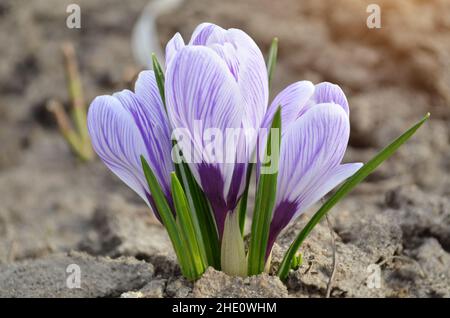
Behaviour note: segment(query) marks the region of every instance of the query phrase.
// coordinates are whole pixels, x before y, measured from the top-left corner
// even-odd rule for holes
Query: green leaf
[[[154,71],[157,84],[164,107],[166,108],[165,97],[164,85],[165,81],[165,77],[160,64],[155,54],[153,53],[152,52],[152,57],[153,71]]]
[[[180,182],[174,172],[171,173],[171,190],[177,216],[177,223],[179,231],[188,248],[188,252],[190,255],[193,266],[194,278],[198,278],[203,273],[207,266],[206,259],[202,257],[193,223],[189,209],[188,202]]]
[[[291,269],[296,270],[302,265],[303,261],[302,254],[300,253],[298,253],[293,257],[291,265]]]
[[[208,265],[212,266],[216,269],[220,270],[220,246],[217,228],[212,211],[205,195],[193,176],[188,166],[185,162],[175,164],[178,179],[182,181],[183,188],[186,194],[192,215],[194,226],[202,253],[203,253],[207,260]]]
[[[150,191],[157,210],[164,226],[168,233],[178,259],[183,275],[189,279],[195,279],[195,274],[193,271],[193,264],[192,264],[188,253],[188,249],[185,243],[179,235],[178,227],[172,211],[158,182],[154,174],[143,156],[141,154],[141,161],[144,173],[149,186]]]
[[[272,212],[276,198],[279,154],[279,148],[281,140],[281,108],[279,107],[276,112],[272,123],[272,128],[267,139],[266,152],[267,153],[265,163],[261,165],[261,173],[259,177],[257,191],[255,200],[255,204],[250,241],[248,261],[248,275],[255,275],[264,272],[266,251],[269,234],[269,229],[272,217]],[[267,160],[270,155],[272,160],[271,165],[276,167],[275,173],[263,173],[263,170],[267,164]],[[277,149],[272,149],[272,141],[274,132],[278,133],[278,142]]]
[[[276,64],[278,51],[278,38],[274,37],[272,41],[269,52],[268,60],[267,65],[268,74],[269,86],[271,85],[274,72]]]
[[[239,202],[239,206],[238,210],[239,216],[239,222],[241,234],[242,236],[244,235],[244,231],[246,218],[247,207],[248,197],[248,193],[250,185],[251,178],[253,167],[253,163],[249,163],[247,168],[246,181],[244,191]]]
[[[305,239],[312,230],[333,206],[343,198],[358,184],[362,181],[378,167],[383,162],[387,159],[405,142],[422,126],[425,121],[430,117],[429,112],[426,116],[381,151],[362,167],[339,188],[322,206],[313,216],[299,234],[295,240],[291,245],[285,255],[277,273],[281,280],[286,280],[290,266],[297,251]]]

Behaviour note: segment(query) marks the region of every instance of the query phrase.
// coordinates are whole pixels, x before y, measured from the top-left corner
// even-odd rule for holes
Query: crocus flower
[[[195,152],[199,153],[205,148],[204,133],[211,128],[218,129],[222,135],[226,135],[226,130],[230,128],[252,129],[257,130],[261,125],[268,103],[268,80],[266,68],[262,53],[252,39],[243,31],[236,29],[225,30],[213,24],[205,23],[197,27],[186,46],[180,34],[176,34],[166,46],[166,74],[165,93],[169,119],[173,128],[183,128],[187,130]],[[237,160],[233,163],[217,162],[203,158],[200,162],[191,162],[190,167],[194,176],[207,196],[213,208],[220,236],[222,234],[226,215],[234,210],[244,189],[247,166],[247,162],[254,149],[253,139],[240,136],[234,149],[225,149],[247,160]],[[199,132],[196,131],[195,123],[199,124]]]
[[[154,71],[142,71],[136,81],[134,93],[128,90],[124,90],[111,96],[107,95],[97,97],[91,104],[88,114],[88,127],[92,142],[93,148],[109,169],[140,196],[152,209],[157,214],[141,164],[140,156],[143,155],[154,172],[169,203],[172,204],[172,198],[170,192],[170,174],[173,169],[173,164],[171,156],[171,145],[169,124],[155,79]]]
[[[274,99],[267,113],[265,120],[265,127],[270,122],[277,108],[281,105],[282,129],[279,166],[277,182],[277,196],[270,228],[269,241],[266,254],[268,255],[278,234],[293,220],[314,204],[340,183],[355,173],[363,165],[359,163],[353,163],[341,164],[348,143],[350,130],[349,117],[349,109],[346,97],[339,86],[325,82],[315,85],[308,81],[300,81],[289,86]]]

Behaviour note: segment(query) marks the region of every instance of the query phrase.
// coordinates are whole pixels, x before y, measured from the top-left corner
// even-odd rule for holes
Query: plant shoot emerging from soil
[[[428,119],[428,115],[393,142],[367,163],[341,163],[348,144],[350,129],[350,109],[345,95],[339,86],[326,82],[315,85],[307,80],[291,84],[277,95],[269,106],[269,85],[275,68],[278,40],[273,41],[266,64],[259,48],[247,34],[237,29],[226,30],[213,24],[203,23],[197,27],[188,43],[177,33],[166,46],[165,65],[163,69],[153,55],[153,71],[142,71],[137,79],[134,91],[124,90],[111,96],[99,96],[91,104],[88,116],[88,126],[93,148],[107,166],[145,201],[168,231],[183,274],[190,280],[198,279],[209,265],[232,275],[246,276],[259,274],[270,267],[270,256],[274,242],[284,228],[338,185],[347,180],[323,205],[314,215],[289,248],[278,270],[281,279],[285,279],[290,269],[298,266],[302,259],[296,254],[304,239],[332,207],[379,165],[390,156]],[[256,174],[255,202],[248,251],[244,246],[243,230],[252,171]]]

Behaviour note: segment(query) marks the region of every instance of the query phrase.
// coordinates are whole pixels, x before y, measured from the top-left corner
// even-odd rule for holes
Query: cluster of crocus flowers
[[[144,200],[167,229],[184,275],[191,279],[199,277],[207,266],[213,266],[230,274],[243,276],[257,274],[264,270],[276,238],[285,227],[339,184],[353,175],[361,179],[377,166],[373,165],[364,170],[361,163],[341,163],[348,143],[350,130],[349,107],[343,91],[336,85],[326,82],[315,85],[308,81],[300,81],[289,86],[275,97],[269,106],[269,75],[261,50],[247,34],[237,29],[226,30],[213,24],[204,23],[197,27],[188,43],[177,33],[166,46],[165,71],[154,58],[154,71],[142,71],[137,79],[134,92],[125,90],[110,96],[99,96],[91,104],[88,116],[88,126],[94,150],[109,168]],[[256,197],[248,255],[244,249],[242,221],[245,217],[247,196],[252,168],[256,171]],[[289,250],[281,271],[284,275],[296,251]],[[277,167],[266,172],[268,155]]]

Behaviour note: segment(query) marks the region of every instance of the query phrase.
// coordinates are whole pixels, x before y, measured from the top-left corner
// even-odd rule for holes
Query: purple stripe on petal
[[[227,214],[229,210],[223,196],[224,180],[221,171],[216,167],[212,165],[202,163],[197,166],[198,173],[200,178],[200,184],[210,203],[213,209],[218,230],[220,237],[222,236],[224,225],[225,219]]]
[[[328,82],[323,82],[316,85],[314,94],[313,98],[314,104],[329,103],[334,103],[340,105],[345,111],[348,116],[349,112],[349,108],[346,96],[342,90],[339,86]]]
[[[209,23],[203,23],[196,28],[187,47],[180,49],[172,61],[167,73],[166,94],[170,120],[174,128],[188,128],[191,133],[197,158],[203,148],[202,135],[196,136],[194,131],[193,124],[196,120],[201,120],[201,133],[211,127],[217,128],[224,133],[226,128],[260,128],[268,104],[268,80],[265,62],[262,54],[255,42],[241,30],[235,29],[226,30],[216,25]],[[254,152],[256,141],[256,136],[248,138],[240,136],[235,149],[227,149],[226,153],[235,157],[240,164],[221,163],[212,165],[219,170],[223,181],[223,188],[219,192],[226,203],[228,211],[234,209],[243,191],[247,166],[247,162]],[[199,180],[198,166],[191,164],[195,178]]]
[[[170,174],[174,169],[173,162],[171,156],[172,143],[171,138],[171,131],[166,111],[162,101],[153,71],[142,71],[139,75],[135,85],[135,94],[139,107],[133,111],[135,120],[140,129],[142,135],[146,144],[151,162],[148,162],[154,170],[160,172],[160,183],[167,192],[170,192]],[[171,196],[166,192],[167,199],[171,200]]]
[[[100,96],[92,102],[88,115],[88,127],[94,150],[110,169],[131,188],[138,193],[147,204],[155,211],[151,198],[146,180],[142,170],[140,156],[143,155],[154,172],[171,206],[173,207],[169,179],[173,166],[171,158],[171,143],[168,122],[157,87],[153,71],[145,71],[140,73],[139,77],[136,83],[136,94],[128,90],[117,93],[112,96]]]
[[[349,118],[340,106],[333,104],[321,104],[313,107],[302,116],[297,119],[289,128],[283,136],[280,153],[280,164],[278,178],[278,185],[280,193],[279,202],[285,200],[294,201],[306,195],[308,191],[314,191],[313,185],[319,184],[322,179],[318,179],[328,173],[341,162],[348,143],[349,133]]]
[[[234,169],[232,178],[227,198],[227,206],[230,207],[230,210],[233,210],[236,206],[240,197],[241,196],[245,186],[246,171],[247,165],[246,163],[234,163]]]
[[[225,62],[228,66],[229,70],[237,82],[239,80],[239,76],[240,62],[238,58],[238,56],[236,52],[236,48],[230,43],[218,44],[215,43],[208,46],[210,48],[216,52]]]
[[[239,104],[239,94],[237,86],[224,61],[220,58],[209,48],[193,46],[187,46],[179,52],[167,70],[165,91],[167,100],[169,118],[174,128],[188,128],[193,134],[195,121],[201,121],[202,129],[217,128],[224,132],[228,128],[239,128],[242,110]]]
[[[317,104],[330,103],[334,103],[340,105],[349,115],[349,109],[347,100],[341,88],[337,85],[326,82],[320,83],[314,86],[310,81],[301,81],[292,84],[287,87],[276,96],[266,114],[263,123],[263,127],[269,127],[278,106],[281,106],[282,112],[283,132],[293,122]]]
[[[259,128],[261,124],[267,108],[268,100],[268,77],[264,58],[260,50],[251,37],[241,30],[237,29],[232,29],[226,30],[216,25],[208,23],[203,23],[197,27],[193,34],[189,44],[207,46],[216,52],[226,63],[231,73],[236,80],[239,88],[244,110],[244,115],[242,119],[243,126],[246,128]]]
[[[298,204],[294,202],[283,201],[278,204],[274,210],[272,219],[270,227],[269,238],[267,247],[266,252],[266,258],[268,257],[275,241],[279,234],[286,226],[291,220],[298,208]]]
[[[156,81],[156,79],[153,71],[142,71],[139,75],[135,84],[135,94],[141,105],[141,107],[145,113],[149,118],[153,125],[159,126],[167,136],[170,136],[170,131],[169,124],[167,116],[160,94]]]
[[[360,163],[340,164],[347,146],[349,135],[349,122],[347,114],[338,104],[320,104],[313,107],[291,125],[283,136],[280,154],[280,164],[278,178],[278,192],[270,232],[272,244],[279,232],[291,221],[319,200],[341,182],[352,175],[362,166]]]
[[[167,198],[170,198],[170,174],[173,170],[173,166],[171,156],[171,143],[167,125],[167,118],[164,122],[161,118],[162,114],[158,114],[158,109],[163,106],[156,105],[148,100],[147,108],[139,97],[130,91],[125,90],[114,95],[121,103],[126,110],[130,113],[136,125],[140,132],[145,145],[148,156],[148,162],[164,191]]]
[[[223,43],[225,39],[224,35],[226,30],[216,25],[209,23],[202,23],[195,29],[190,40],[189,45],[199,45],[206,46],[213,43]]]
[[[310,100],[314,93],[314,85],[308,81],[300,81],[292,84],[287,87],[274,98],[268,111],[265,116],[263,127],[269,128],[278,107],[281,106],[282,118],[282,128],[284,132],[288,126],[304,113],[309,100]]]
[[[167,69],[167,65],[171,62],[173,58],[179,50],[185,46],[184,40],[183,39],[181,35],[177,32],[167,44],[166,46],[165,53],[165,63]]]
[[[140,154],[144,155],[148,159],[147,151],[142,137],[131,116],[116,98],[111,96],[98,96],[91,104],[88,114],[88,128],[93,148],[109,169],[131,188],[149,205],[148,195],[149,191],[142,170],[140,160]]]
[[[296,217],[316,203],[324,196],[338,185],[358,171],[362,167],[363,163],[349,163],[345,164],[341,164],[334,168],[327,174],[321,179],[320,186],[317,181],[312,187],[315,191],[308,191],[302,198],[301,204],[296,212],[295,218]]]
[[[264,58],[260,50],[251,37],[241,30],[235,29],[229,29],[227,32],[228,41],[233,44],[236,49],[236,54],[239,65],[238,84],[243,101],[244,111],[244,115],[242,122],[244,128],[260,128],[267,108],[269,92],[268,85],[268,76]]]
[[[203,162],[210,164],[220,173],[222,189],[215,189],[216,194],[209,190],[209,196],[220,196],[224,202],[230,186],[234,167],[230,164],[205,161],[203,150],[207,143],[203,138],[206,130],[211,128],[220,131],[225,137],[227,128],[240,128],[241,124],[242,112],[237,84],[224,61],[211,49],[199,46],[188,46],[180,50],[168,67],[166,77],[166,100],[170,120],[174,128],[183,128],[188,130],[191,135],[187,136],[194,145],[194,152],[197,152],[196,158],[204,158]],[[193,173],[199,183],[203,186],[200,174],[199,165],[194,163],[189,163]],[[217,201],[217,198],[208,198],[213,201]]]

